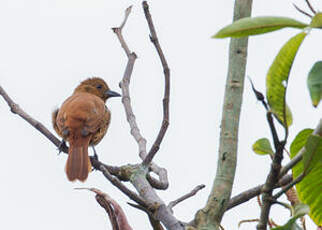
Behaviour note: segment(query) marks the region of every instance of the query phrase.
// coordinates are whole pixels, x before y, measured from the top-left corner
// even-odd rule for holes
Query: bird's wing
[[[76,129],[84,129],[90,133],[95,133],[101,126],[104,119],[105,111],[105,105],[102,99],[94,95],[87,93],[75,93],[64,102],[59,111],[57,118],[57,123],[58,127],[62,130],[67,128]]]

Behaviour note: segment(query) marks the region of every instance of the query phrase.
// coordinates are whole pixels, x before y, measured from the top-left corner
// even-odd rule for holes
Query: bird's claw
[[[59,153],[58,151],[58,156],[65,148],[66,150],[67,146],[65,140],[62,140],[58,147]]]
[[[93,154],[92,158],[98,161],[98,156],[96,151],[93,145],[92,144]],[[97,170],[95,167],[92,167],[92,171]]]

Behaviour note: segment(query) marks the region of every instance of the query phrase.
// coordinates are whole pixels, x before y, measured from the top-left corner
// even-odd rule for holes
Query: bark
[[[234,181],[237,157],[238,131],[244,84],[245,72],[247,57],[247,52],[248,38],[233,38],[230,43],[229,54],[229,59],[228,74],[226,82],[223,110],[221,125],[220,142],[216,176],[213,183],[213,186],[206,205],[203,209],[198,211],[195,222],[199,229],[219,229],[221,221],[230,199],[232,187]],[[236,0],[234,8],[234,21],[244,17],[249,17],[251,14],[252,0]]]

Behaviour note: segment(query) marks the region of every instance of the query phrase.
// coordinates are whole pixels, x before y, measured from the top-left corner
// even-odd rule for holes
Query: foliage
[[[297,192],[301,201],[306,204],[310,207],[310,216],[314,222],[318,225],[322,225],[322,198],[321,194],[322,182],[321,178],[322,172],[322,137],[312,134],[313,130],[309,129],[304,129],[298,134],[292,143],[290,150],[291,154],[291,158],[295,157],[302,148],[305,147],[305,151],[303,155],[303,160],[294,167],[293,168],[293,178],[297,177],[303,172],[307,174],[301,182],[296,185]]]
[[[292,115],[290,110],[285,101],[285,96],[288,83],[289,75],[295,56],[303,40],[307,35],[304,31],[295,36],[290,39],[281,49],[270,67],[266,79],[267,95],[267,99],[271,109],[274,114],[281,123],[285,126],[290,126],[292,123]]]
[[[252,35],[256,35],[270,32],[278,30],[284,28],[288,27],[297,28],[304,28],[309,25],[290,18],[284,17],[277,17],[268,16],[264,17],[255,17],[253,18],[249,17],[240,19],[218,31],[213,37],[214,38],[238,37],[242,37]]]
[[[296,55],[307,34],[313,29],[322,29],[322,13],[316,13],[307,0],[306,1],[309,7],[314,14],[309,25],[290,18],[282,17],[263,17],[245,18],[237,21],[223,28],[214,35],[213,38],[240,37],[262,34],[289,27],[305,30],[292,37],[285,43],[278,53],[268,71],[266,78],[266,97],[269,107],[267,107],[264,99],[262,101],[266,108],[270,110],[278,121],[285,127],[286,134],[284,138],[288,138],[288,128],[292,123],[292,116],[290,108],[286,105],[286,92],[288,84],[290,72]],[[309,212],[310,217],[318,226],[322,226],[322,198],[321,194],[322,182],[321,178],[322,172],[322,137],[317,135],[313,134],[311,129],[303,129],[296,137],[291,146],[291,158],[294,158],[300,150],[303,155],[302,160],[293,167],[293,179],[300,178],[299,176],[305,176],[296,186],[300,201],[310,207],[310,213],[307,207],[302,205],[288,222],[286,225],[276,228],[280,230],[301,229],[295,222],[297,218],[302,216]],[[322,60],[315,63],[310,72],[307,81],[313,106],[316,107],[319,103],[322,97]],[[253,148],[255,153],[263,155],[267,154],[274,155],[273,151],[267,138],[261,138],[254,143]],[[274,143],[279,143],[278,134],[274,138]],[[296,7],[300,12],[310,15]]]
[[[254,152],[260,155],[266,155],[268,154],[273,155],[274,153],[269,140],[266,138],[262,138],[258,140],[253,144],[252,148]]]
[[[310,71],[308,76],[307,83],[311,98],[312,103],[314,107],[317,107],[322,97],[322,61],[319,61],[315,63]]]

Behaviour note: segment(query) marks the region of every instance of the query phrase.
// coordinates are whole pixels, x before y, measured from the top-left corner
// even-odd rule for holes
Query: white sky
[[[140,1],[66,0],[1,0],[0,5],[0,84],[25,111],[51,129],[51,112],[67,98],[79,82],[91,76],[99,76],[105,79],[113,90],[120,91],[118,84],[123,74],[127,60],[111,28],[120,25],[126,8],[133,3],[133,11],[123,32],[130,47],[139,57],[135,65],[132,77],[131,92],[134,111],[143,135],[147,138],[149,148],[157,133],[161,122],[162,112],[163,76],[158,57],[148,37],[148,31]],[[170,185],[169,190],[157,192],[167,203],[184,194],[200,183],[208,185],[199,194],[175,207],[175,214],[180,220],[190,221],[198,209],[204,206],[212,184],[216,168],[222,104],[227,67],[229,39],[219,40],[209,39],[212,34],[232,21],[233,1],[150,1],[151,11],[161,43],[171,70],[171,97],[170,128],[154,161],[168,170]],[[4,101],[0,98],[1,152],[2,156],[0,200],[0,229],[45,229],[49,230],[64,229],[111,229],[106,213],[99,206],[91,193],[84,191],[74,191],[75,187],[96,187],[107,193],[119,202],[126,212],[130,223],[134,229],[151,229],[145,214],[130,207],[125,203],[130,200],[116,189],[98,172],[92,172],[85,184],[68,182],[64,171],[66,154],[58,156],[56,147],[22,119],[12,114]],[[263,182],[269,170],[269,158],[254,155],[250,147],[257,139],[270,136],[264,110],[255,99],[247,81],[245,87],[239,139],[238,165],[233,195]],[[321,32],[313,31],[306,39],[298,54],[291,74],[288,92],[288,101],[294,116],[294,124],[291,128],[289,144],[300,129],[315,126],[320,118],[321,108],[312,109],[306,83],[306,76],[314,62],[321,59]],[[106,103],[112,112],[112,120],[107,136],[96,148],[102,161],[112,165],[120,165],[139,162],[136,143],[130,135],[121,101],[114,97]],[[265,75],[280,47],[297,32],[294,28],[250,38],[247,71],[260,91],[265,91]],[[265,15],[288,16],[307,22],[307,18],[294,10],[292,2],[307,10],[304,1],[257,0],[253,6],[253,16]],[[222,225],[227,229],[236,229],[240,220],[258,218],[260,209],[254,199],[226,213]],[[273,206],[272,217],[279,224],[285,223],[289,213],[280,207]],[[322,9],[321,1],[311,0],[316,9]],[[245,224],[240,229],[254,229],[256,224]]]

